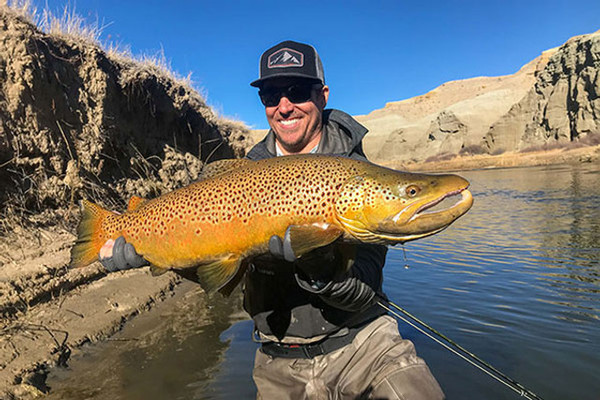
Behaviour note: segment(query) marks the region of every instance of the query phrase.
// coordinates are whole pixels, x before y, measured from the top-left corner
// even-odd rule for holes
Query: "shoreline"
[[[475,170],[480,169],[495,169],[529,167],[550,165],[573,164],[596,162],[600,161],[600,145],[563,150],[565,149],[555,149],[544,151],[535,151],[523,153],[513,152],[496,155],[489,155],[459,156],[446,160],[414,163],[396,162],[388,162],[380,164],[395,169],[413,171],[431,172]]]
[[[15,399],[28,399],[37,398],[47,393],[46,378],[49,369],[56,366],[66,366],[72,353],[86,344],[101,342],[108,339],[119,331],[133,318],[152,309],[156,305],[173,296],[180,287],[183,280],[172,272],[153,278],[147,268],[106,274],[98,262],[81,269],[68,269],[70,249],[75,238],[72,234],[62,231],[55,232],[43,230],[36,241],[17,239],[11,244],[12,252],[6,248],[13,237],[7,238],[0,259],[0,340],[0,398]]]
[[[19,399],[37,398],[48,391],[45,381],[49,368],[67,364],[72,353],[87,344],[105,341],[118,332],[133,318],[152,309],[156,305],[189,288],[179,276],[170,272],[157,277],[152,277],[147,268],[106,274],[97,262],[83,269],[68,270],[70,249],[75,238],[73,234],[64,230],[43,228],[32,232],[17,231],[13,236],[4,238],[0,251],[0,329],[0,397]],[[541,152],[503,154],[496,156],[472,156],[419,164],[389,163],[385,166],[412,171],[425,171],[432,172],[508,168],[595,162],[600,161],[600,146],[564,150],[559,149]]]

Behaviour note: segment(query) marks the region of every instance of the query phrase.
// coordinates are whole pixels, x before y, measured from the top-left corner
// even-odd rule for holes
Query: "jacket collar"
[[[333,109],[328,109],[323,111],[323,132],[321,140],[318,146],[317,153],[350,156],[354,153],[363,154],[361,142],[368,130],[348,114],[342,111]],[[254,146],[245,157],[254,160],[276,157],[275,136],[272,130],[269,131],[265,138]]]

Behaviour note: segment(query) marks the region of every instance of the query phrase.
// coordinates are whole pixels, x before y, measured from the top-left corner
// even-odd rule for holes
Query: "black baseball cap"
[[[265,80],[277,77],[292,77],[303,78],[313,80],[317,83],[325,84],[324,73],[321,60],[315,48],[310,45],[287,40],[272,47],[263,53],[260,59],[259,70],[259,79],[258,79],[249,84],[255,87],[261,87]]]

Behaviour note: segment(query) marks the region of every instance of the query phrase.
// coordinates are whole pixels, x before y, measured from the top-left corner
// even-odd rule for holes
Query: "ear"
[[[324,109],[328,101],[329,93],[329,87],[325,85],[325,86],[322,87],[319,97],[319,102],[322,102],[322,104],[320,104],[322,109]]]

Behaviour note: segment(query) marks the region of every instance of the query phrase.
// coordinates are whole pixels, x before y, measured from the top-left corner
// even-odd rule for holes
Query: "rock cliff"
[[[497,121],[485,135],[485,144],[491,152],[522,150],[560,146],[574,142],[589,144],[600,144],[600,31],[593,34],[579,36],[570,39],[549,59],[545,68],[537,74],[535,83],[524,98],[512,107],[509,112]]]
[[[600,133],[599,95],[600,91],[600,32],[572,38],[561,47],[545,51],[514,74],[500,77],[480,77],[448,82],[421,96],[397,102],[388,103],[384,108],[356,118],[370,130],[363,145],[367,154],[375,162],[398,165],[448,159],[459,155],[463,156],[544,149],[573,144],[598,144]]]

